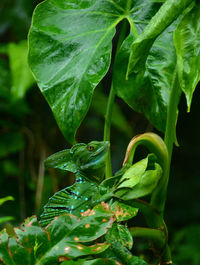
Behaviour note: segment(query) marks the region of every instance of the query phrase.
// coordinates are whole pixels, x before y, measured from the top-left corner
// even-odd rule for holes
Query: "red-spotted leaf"
[[[62,215],[56,218],[44,230],[38,223],[36,217],[28,218],[20,228],[15,229],[16,235],[12,237],[8,236],[5,230],[0,233],[0,260],[7,265],[38,265],[53,264],[57,262],[76,258],[84,256],[91,256],[104,251],[111,245],[103,240],[99,242],[95,241],[107,233],[107,230],[112,227],[115,218],[108,204],[104,203],[93,208],[83,212],[80,218],[70,214]]]
[[[0,261],[6,263],[4,264],[14,265],[15,265],[15,264],[8,250],[8,235],[6,231],[7,230],[2,230],[0,233]]]
[[[136,216],[138,212],[138,209],[131,206],[127,204],[120,202],[116,201],[111,205],[111,209],[115,215],[117,222],[126,221]]]
[[[133,239],[129,231],[125,226],[118,223],[114,223],[116,224],[113,224],[112,228],[109,229],[107,235],[106,233],[106,238],[109,243],[111,242],[115,243],[115,241],[119,243],[124,247],[131,249],[133,245]]]

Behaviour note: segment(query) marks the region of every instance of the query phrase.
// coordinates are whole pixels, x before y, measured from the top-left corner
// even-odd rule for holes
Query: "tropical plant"
[[[36,6],[29,34],[29,64],[38,85],[50,107],[61,131],[68,142],[74,145],[47,158],[46,165],[75,173],[76,180],[73,185],[58,192],[50,198],[38,222],[36,217],[28,218],[20,228],[15,230],[15,236],[9,236],[5,229],[0,233],[0,260],[5,264],[60,264],[65,265],[80,264],[84,265],[97,264],[172,264],[171,252],[168,243],[168,230],[164,220],[165,207],[173,146],[174,143],[178,144],[176,137],[176,125],[178,117],[178,106],[181,94],[185,94],[189,112],[194,91],[200,79],[200,6],[195,0],[168,0],[164,1],[150,0],[99,0],[83,1],[61,0],[47,0]],[[149,132],[134,137],[129,143],[122,168],[113,174],[111,162],[111,153],[108,147],[111,142],[111,124],[119,127],[118,117],[123,117],[119,108],[114,105],[116,95],[132,108],[136,112],[143,114],[157,130],[164,134],[163,139],[155,133]],[[86,144],[76,142],[76,133],[91,106],[95,106],[102,116],[101,106],[92,98],[95,87],[104,107],[107,100],[103,141]],[[136,256],[133,239],[137,237],[147,239],[151,244],[153,254]],[[148,156],[133,164],[136,148],[142,145],[148,149]],[[101,84],[107,75],[112,75],[108,101],[102,93]],[[146,226],[133,227],[132,222],[139,210],[146,220]],[[131,130],[128,126],[124,131],[129,134]],[[24,85],[22,94],[26,89],[29,83]],[[126,126],[126,119],[120,118]]]

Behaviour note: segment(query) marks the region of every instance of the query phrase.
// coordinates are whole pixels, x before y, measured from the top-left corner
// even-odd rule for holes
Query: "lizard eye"
[[[87,147],[89,151],[93,151],[94,149],[94,147],[93,146],[89,146]]]

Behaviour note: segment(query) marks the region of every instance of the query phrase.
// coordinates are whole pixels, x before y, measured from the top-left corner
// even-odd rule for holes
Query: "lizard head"
[[[83,143],[76,144],[70,149],[66,149],[56,153],[52,155],[45,160],[45,168],[52,168],[50,167],[57,168],[63,170],[74,172],[75,174],[79,172],[86,178],[90,179],[97,182],[101,182],[104,175],[105,167],[105,162],[107,154],[109,147],[109,142],[105,141],[93,141],[87,144]]]
[[[105,162],[108,150],[110,145],[108,141],[93,141],[87,144],[78,144],[74,145],[71,149],[71,153],[74,161],[78,168],[81,173],[83,173],[86,178],[91,179],[97,182],[101,182],[104,175],[105,167]]]

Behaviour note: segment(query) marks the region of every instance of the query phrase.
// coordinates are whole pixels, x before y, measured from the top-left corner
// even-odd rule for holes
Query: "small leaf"
[[[119,233],[117,233],[116,238],[117,236],[117,241],[115,238],[115,232],[117,232],[117,230],[112,232],[114,232],[114,234],[111,233],[112,229],[111,227],[110,233],[110,237],[109,235],[109,231],[106,235],[106,237],[107,241],[111,243],[111,245],[109,249],[110,253],[109,253],[112,257],[114,256],[124,264],[128,264],[147,265],[147,263],[143,260],[140,258],[136,256],[133,256],[131,252],[125,247],[125,240],[129,240],[128,241],[130,245],[130,247],[132,243],[130,242],[129,241],[130,239],[128,238],[132,235],[125,235],[125,233],[123,233],[121,234],[122,238],[119,238]],[[129,234],[129,231],[128,232]]]
[[[162,169],[159,164],[155,163],[156,162],[152,163],[152,159],[151,153],[148,157],[136,163],[127,170],[120,180],[115,192],[115,195],[119,197],[124,200],[130,200],[138,198],[145,196],[149,194],[154,190],[158,183],[158,182],[162,175]]]
[[[114,212],[116,219],[118,222],[125,221],[126,221],[136,216],[138,212],[138,209],[126,204],[116,201],[111,205],[111,210]]]
[[[143,174],[144,174],[147,167],[148,161],[148,157],[132,165],[123,175],[120,180],[120,183],[117,188],[119,189],[122,188],[132,188],[139,183]]]
[[[112,228],[109,229],[106,235],[106,238],[109,243],[111,243],[115,244],[114,242],[120,243],[123,247],[125,247],[129,249],[131,249],[133,245],[133,239],[128,229],[123,225],[116,223],[114,224],[113,224]]]
[[[117,186],[117,183],[118,185],[120,179],[123,174],[119,174],[121,175],[114,176],[104,180],[100,185],[100,192],[101,190],[102,194],[104,194],[108,191],[112,190],[113,188],[113,187]]]
[[[141,179],[139,183],[130,190],[125,193],[125,194],[120,197],[125,200],[130,200],[138,198],[151,194],[156,187],[162,175],[162,169],[159,164],[155,163],[155,169],[153,170],[147,170],[141,177]]]
[[[177,66],[180,85],[182,90],[185,93],[189,112],[190,109],[193,93],[197,85],[200,80],[200,5],[195,5],[182,19],[180,23],[174,33],[174,40],[176,49],[177,57]]]

